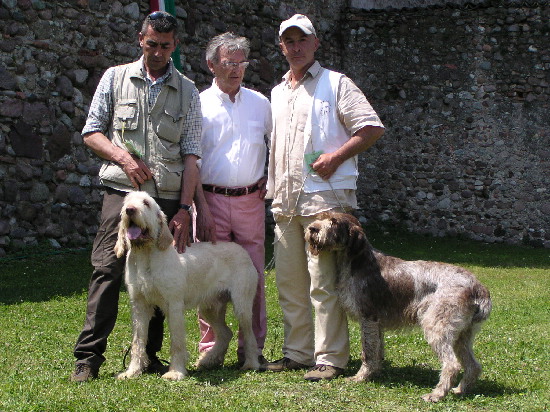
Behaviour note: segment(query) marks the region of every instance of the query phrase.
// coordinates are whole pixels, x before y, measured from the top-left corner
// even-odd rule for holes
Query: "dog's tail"
[[[482,322],[489,318],[491,311],[492,307],[492,303],[489,291],[482,285],[478,283],[474,287],[472,291],[473,299],[476,309],[472,320],[477,323]]]

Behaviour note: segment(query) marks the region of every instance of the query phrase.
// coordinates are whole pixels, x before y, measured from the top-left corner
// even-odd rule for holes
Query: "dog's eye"
[[[149,209],[150,205],[149,201],[145,199],[144,201],[143,199],[143,204],[147,207],[148,207]]]

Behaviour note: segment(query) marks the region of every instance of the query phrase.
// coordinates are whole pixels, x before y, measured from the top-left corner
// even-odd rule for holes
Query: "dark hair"
[[[177,21],[175,17],[168,13],[163,11],[155,11],[147,16],[144,20],[142,26],[141,30],[141,34],[145,34],[150,25],[154,31],[162,33],[168,33],[173,32],[175,38],[177,34]]]

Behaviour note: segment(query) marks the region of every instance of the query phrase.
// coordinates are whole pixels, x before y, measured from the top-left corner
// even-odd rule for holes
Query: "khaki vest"
[[[179,199],[182,185],[182,175],[184,166],[180,151],[180,140],[183,127],[195,87],[192,81],[179,73],[172,64],[172,74],[165,82],[154,106],[148,111],[148,92],[147,83],[142,73],[142,60],[116,67],[113,85],[113,118],[108,133],[112,143],[128,151],[126,142],[130,142],[139,153],[141,158],[150,167],[155,181],[147,181],[139,188],[152,196],[168,199]],[[104,162],[100,170],[99,176],[103,185],[124,191],[135,190],[121,167],[113,162]]]

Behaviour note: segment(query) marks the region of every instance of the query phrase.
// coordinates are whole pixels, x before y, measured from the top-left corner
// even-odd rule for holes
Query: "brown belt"
[[[256,192],[259,188],[257,182],[251,185],[246,187],[223,187],[206,184],[202,184],[203,190],[214,193],[219,194],[226,196],[241,196],[249,194]]]

